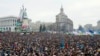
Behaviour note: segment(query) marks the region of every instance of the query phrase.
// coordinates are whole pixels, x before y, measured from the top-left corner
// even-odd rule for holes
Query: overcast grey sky
[[[73,20],[74,26],[74,28],[76,28],[80,25],[84,25],[90,23],[94,25],[94,26],[96,25],[98,20],[100,20],[100,0],[0,0],[0,17],[10,16],[11,15],[15,16],[19,16],[19,12],[21,8],[22,4],[24,4],[24,5],[27,9],[28,16],[31,20],[32,19],[33,22],[39,21],[46,22],[55,22],[55,18],[56,20],[55,16],[60,12],[61,3],[63,5],[64,11],[67,16],[72,20]]]

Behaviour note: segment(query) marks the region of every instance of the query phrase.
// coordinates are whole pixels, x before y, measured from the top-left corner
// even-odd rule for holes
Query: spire
[[[61,4],[61,7],[60,12],[63,13],[64,9],[63,11],[63,6]]]

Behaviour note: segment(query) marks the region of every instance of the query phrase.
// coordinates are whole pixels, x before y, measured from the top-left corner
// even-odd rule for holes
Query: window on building
[[[1,29],[4,31],[5,31],[5,28]]]
[[[7,32],[8,30],[8,28],[6,27]]]
[[[11,28],[9,26],[9,31],[11,31]]]
[[[0,31],[2,31],[2,28],[0,28]]]
[[[14,26],[15,26],[14,22],[13,25]]]

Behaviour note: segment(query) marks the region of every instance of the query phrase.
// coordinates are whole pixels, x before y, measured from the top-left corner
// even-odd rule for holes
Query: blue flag
[[[84,45],[82,44],[80,44],[80,49],[83,49],[84,47]]]
[[[90,33],[94,34],[94,31],[93,30],[89,30]]]
[[[89,30],[89,31],[91,34],[91,36],[94,36],[94,31],[93,30]]]
[[[80,47],[80,43],[77,43],[76,46],[79,47]]]
[[[63,39],[62,39],[60,44],[60,48],[64,48],[65,44]]]

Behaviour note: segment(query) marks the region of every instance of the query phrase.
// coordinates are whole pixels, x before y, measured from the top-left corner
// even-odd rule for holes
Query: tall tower
[[[60,12],[57,16],[56,14],[56,19],[57,31],[62,32],[71,32],[73,29],[73,24],[72,20],[70,20],[66,14],[65,15],[64,10],[62,6],[61,5]]]

